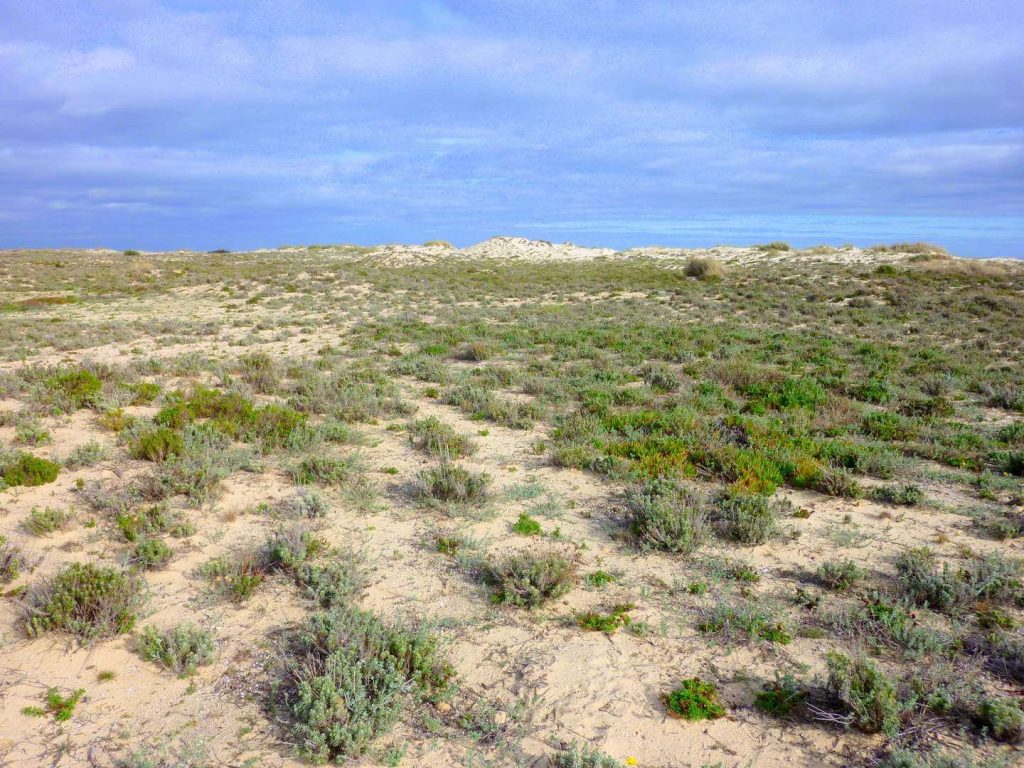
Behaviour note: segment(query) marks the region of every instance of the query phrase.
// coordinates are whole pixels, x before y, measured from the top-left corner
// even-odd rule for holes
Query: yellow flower
[[[625,764],[629,766],[637,766],[639,761],[634,757],[630,756],[626,758]]]

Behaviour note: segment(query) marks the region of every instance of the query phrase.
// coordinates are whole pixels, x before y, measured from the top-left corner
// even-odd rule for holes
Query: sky
[[[444,0],[350,2],[318,0],[0,0],[0,247],[100,246],[151,250],[273,247],[286,244],[451,241],[462,247],[499,233],[620,248],[646,244],[689,246],[786,240],[797,245],[929,240],[963,255],[1024,257],[1024,2],[994,0],[785,0],[657,2],[642,0]]]

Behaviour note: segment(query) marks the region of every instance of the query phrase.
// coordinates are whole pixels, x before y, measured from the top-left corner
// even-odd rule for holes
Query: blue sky
[[[956,0],[686,2],[510,0],[331,2],[308,0],[91,0],[0,0],[0,246],[109,246],[119,248],[246,248],[291,243],[420,241],[442,237],[463,246],[499,233],[603,245],[750,243],[784,238],[798,244],[929,239],[965,255],[1024,257],[1024,3]]]

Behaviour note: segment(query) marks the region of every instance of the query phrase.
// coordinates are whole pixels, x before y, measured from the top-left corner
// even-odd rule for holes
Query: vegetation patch
[[[192,676],[200,666],[211,663],[215,656],[215,644],[211,633],[188,624],[183,624],[161,631],[152,626],[146,627],[136,641],[136,650],[144,659],[158,664],[182,677]]]
[[[440,651],[437,639],[422,629],[408,629],[384,624],[374,614],[342,606],[330,612],[314,614],[292,637],[286,654],[276,698],[278,708],[290,723],[290,735],[301,754],[317,762],[340,761],[361,755],[372,742],[391,728],[409,701],[433,701],[446,694],[455,672]]]
[[[576,581],[577,566],[575,562],[554,552],[542,553],[524,552],[511,555],[486,564],[483,569],[483,578],[495,588],[494,598],[496,602],[534,609],[552,599],[560,597],[569,591]]]
[[[719,700],[717,688],[714,684],[696,677],[685,680],[676,688],[663,697],[663,702],[669,714],[678,718],[689,721],[698,721],[723,717],[726,713],[726,709]]]
[[[27,633],[33,637],[48,632],[62,632],[70,634],[86,643],[130,631],[135,623],[142,604],[142,580],[132,573],[91,564],[71,563],[63,568],[56,576],[37,585],[29,591],[27,603],[28,618],[25,625]]]

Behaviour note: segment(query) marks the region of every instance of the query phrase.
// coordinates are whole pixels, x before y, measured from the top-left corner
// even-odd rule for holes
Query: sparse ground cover
[[[755,249],[712,249],[679,256],[658,249],[584,259],[471,258],[455,250],[323,246],[232,254],[6,251],[0,257],[0,760],[11,765],[293,765],[352,758],[369,765],[984,766],[1012,764],[1024,734],[1024,274],[1017,264],[955,260],[921,244],[800,251],[774,242]]]

